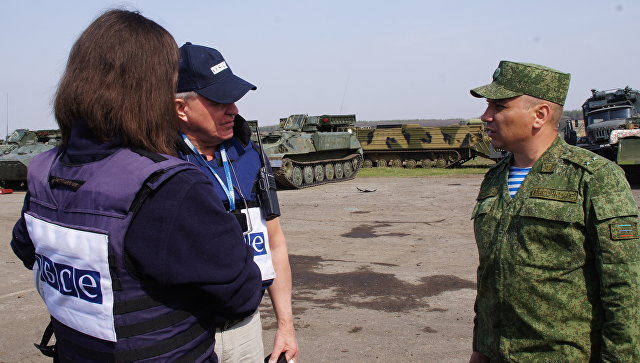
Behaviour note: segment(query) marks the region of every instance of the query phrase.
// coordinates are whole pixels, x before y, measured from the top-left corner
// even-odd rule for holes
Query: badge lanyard
[[[180,134],[187,145],[194,153],[200,157],[204,164],[210,171],[217,180],[225,193],[229,202],[230,209],[231,211],[235,210],[235,194],[233,186],[232,181],[228,158],[225,147],[222,144],[220,147],[220,152],[227,181],[228,187],[227,186],[213,168],[209,164],[199,152],[193,143],[189,140],[185,134],[181,132]]]

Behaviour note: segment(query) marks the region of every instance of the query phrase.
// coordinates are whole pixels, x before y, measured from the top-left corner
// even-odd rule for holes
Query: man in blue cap
[[[264,200],[265,193],[260,193],[260,168],[270,168],[258,147],[250,140],[251,132],[247,123],[238,113],[236,103],[250,90],[257,89],[254,85],[233,74],[220,52],[212,48],[186,43],[180,49],[180,63],[178,85],[175,104],[181,131],[181,138],[178,148],[178,156],[199,166],[212,182],[212,193],[217,193],[229,213],[235,215],[243,230],[245,241],[253,247],[255,261],[262,273],[263,289],[267,289],[271,298],[278,325],[270,362],[274,362],[282,353],[286,354],[287,362],[294,362],[298,355],[298,347],[293,324],[291,299],[292,281],[286,241],[280,225],[277,200]],[[232,318],[220,322],[216,330],[215,350],[220,362],[257,362],[263,360],[262,330],[258,310],[253,315],[239,321]]]

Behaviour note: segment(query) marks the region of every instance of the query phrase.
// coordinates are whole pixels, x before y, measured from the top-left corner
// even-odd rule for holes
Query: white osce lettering
[[[103,300],[100,277],[100,273],[98,271],[78,269],[72,266],[53,262],[47,257],[42,255],[36,254],[38,264],[42,264],[40,270],[40,279],[59,292],[64,295],[71,296],[96,304],[102,304]]]
[[[54,272],[52,272],[53,268],[53,266],[47,261],[45,261],[44,264],[43,272],[45,275],[46,280],[51,284],[55,284],[56,282],[56,277]]]
[[[264,240],[262,236],[260,235],[258,235],[254,237],[252,241],[252,245],[255,251],[258,252],[263,252],[264,250]],[[263,246],[259,248],[258,246]]]
[[[256,256],[267,255],[268,243],[263,232],[254,232],[256,233],[251,233],[244,235],[245,243],[249,245],[253,248],[254,252],[254,260]]]
[[[67,288],[64,277],[64,274],[67,274],[68,278],[69,281],[73,281],[72,278],[72,274],[70,270],[61,270],[60,273],[60,279],[59,279],[62,290],[63,290],[66,292],[71,292],[74,290]]]
[[[222,63],[217,64],[210,68],[214,75],[219,73],[224,70],[228,68],[228,67],[225,61],[221,62]]]
[[[89,298],[94,298],[98,296],[97,294],[92,294],[87,291],[85,287],[97,288],[97,284],[95,280],[92,276],[88,275],[83,275],[78,279],[79,287],[85,295],[91,297]],[[85,283],[85,282],[88,278],[89,282],[90,283]]]

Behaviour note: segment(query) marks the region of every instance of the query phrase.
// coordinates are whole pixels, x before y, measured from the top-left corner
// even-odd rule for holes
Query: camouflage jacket
[[[475,309],[473,349],[490,357],[491,361],[525,362],[546,361],[580,362],[595,361],[640,362],[640,241],[638,237],[638,208],[622,171],[617,165],[586,150],[568,145],[558,137],[536,163],[513,199],[508,196],[507,179],[512,157],[503,160],[488,171],[482,184],[472,216],[480,261],[477,273],[477,294]]]

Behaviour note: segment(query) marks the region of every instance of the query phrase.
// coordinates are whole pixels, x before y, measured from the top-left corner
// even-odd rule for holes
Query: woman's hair
[[[174,98],[177,85],[178,49],[174,39],[163,27],[136,12],[114,9],[101,14],[80,36],[72,47],[64,74],[58,87],[54,102],[55,117],[62,131],[63,147],[67,145],[74,122],[85,122],[94,135],[102,141],[117,140],[124,146],[175,155],[173,148],[178,129],[175,112]]]

